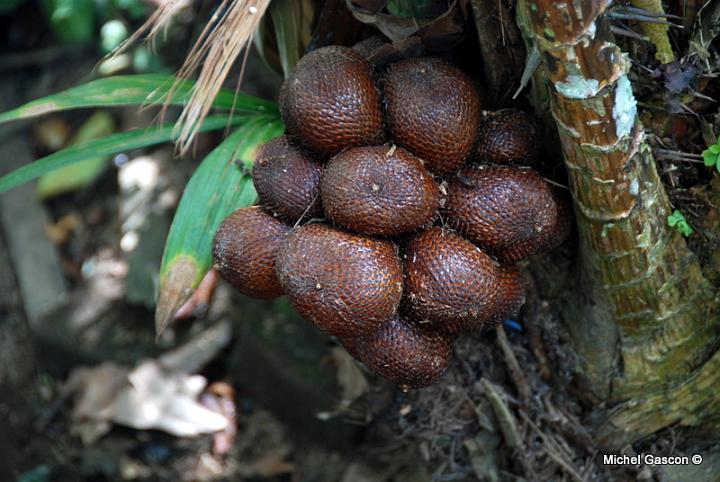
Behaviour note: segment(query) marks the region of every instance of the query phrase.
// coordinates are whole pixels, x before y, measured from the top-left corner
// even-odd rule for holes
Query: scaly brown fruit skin
[[[329,157],[348,147],[373,144],[381,139],[384,127],[380,92],[376,85],[372,65],[357,52],[349,48],[338,46],[328,46],[312,51],[301,59],[284,83],[279,100],[282,115],[289,132],[297,136],[309,148]]]
[[[564,198],[534,170],[505,166],[465,166],[456,177],[449,182],[447,201],[443,209],[443,219],[463,236],[500,260],[506,262],[514,262],[553,248],[560,244],[569,233],[572,218],[568,200]]]
[[[404,280],[405,288],[404,301],[411,319],[436,331],[451,334],[477,331],[486,326],[515,315],[524,302],[524,289],[520,272],[515,266],[502,266],[479,248],[452,231],[439,227],[435,227],[413,237],[404,249]]]
[[[533,115],[518,110],[510,109],[504,109],[499,111],[491,113],[481,121],[478,133],[478,139],[475,153],[476,161],[481,162],[525,166],[531,167],[537,164],[541,145],[541,133],[539,124]]]
[[[309,219],[323,217],[323,211],[320,195],[320,180],[322,173],[322,166],[318,163],[313,161],[308,153],[291,143],[289,137],[282,136],[265,143],[258,151],[253,168],[253,182],[263,207],[270,213],[288,223],[292,224]]]
[[[275,262],[278,251],[291,231],[290,227],[263,211],[260,205],[239,209],[226,218],[216,232],[213,251],[214,265],[222,277],[243,294],[258,299],[268,299],[280,296],[284,293],[275,273]]]
[[[290,235],[277,258],[276,268],[280,282],[294,307],[303,317],[331,335],[342,337],[353,337],[373,332],[395,315],[402,297],[402,266],[397,247],[393,242],[351,234],[323,224],[309,224],[298,228]]]
[[[445,373],[451,361],[453,350],[454,336],[429,330],[411,322],[400,315],[396,315],[393,319],[369,335],[348,339],[341,339],[342,343],[351,355],[360,361],[377,374],[400,385],[402,389],[422,388],[433,384]]]
[[[384,146],[352,148],[338,155],[326,167],[321,183],[321,191],[326,213],[335,223],[354,232],[373,235],[398,235],[410,232],[431,224],[438,214],[440,199],[440,188],[418,158],[400,147],[385,145]]]
[[[426,161],[429,170],[442,175],[455,172],[470,153],[475,143],[480,119],[480,102],[479,97],[469,77],[463,72],[442,59],[428,57],[400,61],[391,65],[383,78],[383,84],[388,128],[394,141]]]

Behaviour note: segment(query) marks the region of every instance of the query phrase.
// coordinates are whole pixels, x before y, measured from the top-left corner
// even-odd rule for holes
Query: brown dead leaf
[[[110,422],[138,429],[159,429],[177,436],[192,436],[224,430],[231,422],[225,413],[212,411],[197,401],[208,380],[199,375],[192,375],[215,356],[229,342],[229,323],[221,323],[206,330],[186,344],[156,360],[146,360],[132,370],[109,362],[94,368],[81,368],[74,371],[63,388],[64,396],[75,395],[75,404],[72,415],[74,432],[90,443],[109,431]]]
[[[696,22],[692,39],[690,43],[690,54],[696,54],[702,59],[706,60],[712,57],[709,51],[710,45],[720,34],[720,3],[707,1],[696,15]]]
[[[371,13],[376,14],[385,8],[388,3],[388,0],[351,0],[352,4],[356,5],[359,8]]]
[[[237,432],[235,393],[233,387],[224,382],[215,382],[209,386],[201,398],[202,405],[211,410],[224,416],[228,421],[226,428],[222,431],[218,432],[213,435],[213,453],[217,455],[225,455],[229,453],[235,443]]]
[[[82,226],[82,220],[78,214],[73,212],[62,217],[54,224],[48,224],[44,225],[46,234],[53,244],[60,246],[65,245],[69,240],[75,230]]]
[[[428,49],[432,51],[441,51],[451,49],[461,41],[464,34],[465,18],[468,14],[464,0],[454,0],[446,12],[433,19],[425,19],[405,18],[381,12],[362,8],[356,0],[346,0],[347,7],[357,19],[364,23],[374,26],[393,42],[401,42],[414,35],[420,38]]]
[[[51,117],[39,122],[35,125],[34,132],[37,141],[42,148],[48,151],[56,151],[64,147],[68,142],[71,132],[70,126],[61,117]]]
[[[199,317],[205,314],[209,308],[211,301],[219,280],[219,274],[213,267],[205,276],[198,287],[193,294],[176,312],[174,316],[174,320],[180,320],[187,319],[194,316]]]
[[[413,36],[398,42],[385,44],[376,49],[370,54],[367,57],[369,61],[381,70],[393,63],[406,58],[410,58],[422,56],[425,51],[422,41],[419,37]]]

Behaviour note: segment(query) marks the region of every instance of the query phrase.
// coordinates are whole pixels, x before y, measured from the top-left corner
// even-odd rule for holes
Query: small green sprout
[[[685,237],[689,237],[694,231],[685,218],[681,211],[676,209],[667,219],[668,225],[673,228],[680,233]]]
[[[720,171],[720,143],[717,143],[710,146],[705,150],[702,153],[703,160],[705,165],[709,167],[715,166],[718,171]]]

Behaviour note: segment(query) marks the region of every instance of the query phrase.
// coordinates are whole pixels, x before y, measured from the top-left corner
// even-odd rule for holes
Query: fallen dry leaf
[[[346,0],[346,5],[356,19],[364,23],[374,26],[394,43],[403,41],[412,36],[420,37],[427,48],[434,51],[449,50],[462,40],[464,33],[464,19],[468,14],[465,1],[453,0],[446,12],[433,19],[421,19],[401,17],[373,10],[366,10],[354,0]]]
[[[75,433],[79,434],[85,443],[91,443],[104,435],[109,430],[111,422],[139,429],[159,429],[174,435],[186,437],[225,430],[231,422],[226,416],[206,408],[197,400],[208,382],[203,376],[192,374],[217,355],[230,340],[230,325],[224,322],[210,328],[184,345],[154,360],[146,360],[132,370],[109,361],[95,368],[81,368],[74,371],[62,390],[66,395],[75,393],[75,403],[72,415]]]
[[[160,429],[176,436],[187,437],[216,432],[225,428],[229,422],[225,417],[202,406],[197,400],[208,382],[202,375],[189,375],[182,373],[174,373],[166,370],[154,361],[148,361],[133,370],[128,377],[130,385],[121,390],[112,406],[99,414],[101,418],[107,418],[116,423],[139,429]]]
[[[198,287],[193,294],[177,311],[174,316],[175,320],[180,320],[187,319],[194,316],[202,316],[209,309],[211,301],[219,280],[219,274],[217,270],[213,268],[208,271]]]
[[[235,394],[233,387],[224,382],[216,382],[211,384],[201,398],[201,403],[207,408],[212,411],[222,415],[229,421],[224,430],[214,434],[213,439],[213,453],[219,455],[224,455],[228,454],[234,445],[237,432]]]

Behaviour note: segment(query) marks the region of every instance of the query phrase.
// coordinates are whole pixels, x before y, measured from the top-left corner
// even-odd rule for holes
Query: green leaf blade
[[[0,178],[0,194],[54,170],[82,161],[103,156],[108,156],[130,150],[168,142],[177,139],[179,134],[171,123],[145,129],[138,129],[112,135],[59,151],[19,168]],[[212,116],[207,118],[199,131],[209,131],[222,129],[229,125],[235,125],[247,119],[247,117],[237,116],[231,119],[226,116]]]
[[[679,232],[683,237],[688,237],[694,233],[693,229],[687,221],[683,213],[679,210],[675,209],[671,215],[667,217],[667,221],[669,226]]]
[[[236,160],[243,164],[251,162],[259,145],[283,133],[284,127],[280,119],[264,116],[253,119],[242,125],[204,159],[188,183],[177,210],[167,240],[161,268],[158,302],[156,312],[156,331],[161,333],[175,313],[190,297],[212,265],[212,245],[215,232],[223,220],[236,209],[254,204],[257,198],[251,177],[236,164]]]
[[[0,123],[35,117],[49,113],[82,108],[159,104],[164,102],[176,79],[172,76],[157,74],[142,74],[116,76],[98,79],[76,87],[29,102],[9,111],[0,114]],[[243,113],[266,114],[277,114],[276,103],[248,95],[222,89],[213,101],[213,107]],[[184,105],[189,101],[194,82],[190,80],[180,80],[169,102],[170,105]]]
[[[704,165],[708,167],[710,167],[716,164],[717,160],[717,156],[708,149],[702,152],[702,156],[704,161]]]
[[[40,199],[47,199],[60,194],[80,189],[94,182],[105,170],[109,166],[107,155],[83,160],[49,172],[40,177],[37,184],[37,192]],[[115,127],[114,119],[107,111],[98,110],[78,129],[68,146],[80,145],[102,137],[106,137],[113,134]]]

